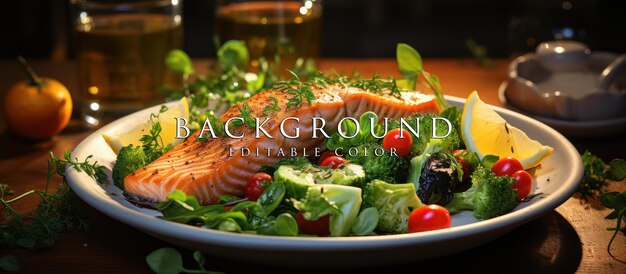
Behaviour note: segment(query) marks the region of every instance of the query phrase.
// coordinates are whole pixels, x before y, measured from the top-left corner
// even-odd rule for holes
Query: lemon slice
[[[501,157],[514,157],[520,161],[524,169],[535,167],[544,159],[553,152],[553,148],[548,146],[543,145],[537,141],[529,138],[523,131],[509,124],[498,114],[480,99],[476,91],[473,91],[467,99],[464,108],[461,120],[462,137],[469,151],[476,152],[481,159],[486,155],[495,155]]]
[[[182,142],[185,139],[176,139],[176,118],[189,118],[189,112],[187,100],[184,96],[177,104],[172,106],[167,111],[160,113],[157,120],[160,124],[162,128],[160,135],[163,141],[164,145],[172,144],[174,146]],[[113,150],[117,154],[121,148],[132,144],[136,146],[141,146],[140,138],[144,135],[149,134],[152,123],[149,119],[147,121],[126,132],[114,135],[102,134],[102,136],[107,143]]]

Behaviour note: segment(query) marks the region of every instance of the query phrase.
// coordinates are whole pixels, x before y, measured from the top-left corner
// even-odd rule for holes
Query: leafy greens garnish
[[[601,159],[588,151],[585,151],[581,156],[583,161],[584,171],[583,179],[579,187],[578,192],[582,195],[583,199],[593,196],[599,195],[603,190],[610,180],[618,181],[626,178],[626,162],[622,159],[614,159],[608,165]]]
[[[182,255],[176,249],[169,247],[161,248],[154,251],[147,255],[146,261],[151,270],[157,273],[163,274],[178,273],[189,273],[212,274],[223,274],[223,272],[209,271],[205,268],[205,259],[203,254],[199,250],[194,251],[193,256],[194,260],[200,269],[188,269],[184,267]]]
[[[251,114],[251,110],[247,102],[244,102],[242,106],[237,108],[240,112],[241,116],[243,118],[245,125],[246,123],[249,127],[254,128],[256,127],[256,121],[255,117]]]
[[[626,218],[626,192],[608,192],[602,194],[600,198],[602,205],[609,209],[613,209],[613,212],[612,212],[604,218],[617,221],[615,228],[610,228],[607,230],[615,230],[608,245],[607,250],[610,256],[619,261],[626,264],[626,261],[621,260],[617,258],[612,254],[611,250],[611,246],[614,240],[621,228],[622,219]]]
[[[95,162],[91,162],[91,155],[81,161],[73,159],[69,151],[65,151],[61,159],[50,153],[46,183],[43,190],[31,190],[10,199],[7,198],[14,193],[7,184],[0,184],[0,204],[4,209],[0,231],[0,248],[22,247],[31,250],[36,250],[54,246],[59,240],[61,233],[84,230],[88,227],[82,210],[75,204],[77,198],[67,185],[65,173],[68,168],[73,168],[78,172],[82,172],[101,183],[107,182],[107,176],[104,171],[104,167]],[[30,195],[37,195],[42,199],[33,213],[26,214],[19,213],[10,205]],[[16,259],[6,256],[1,259],[2,269],[9,271],[18,267]],[[63,180],[56,192],[49,192],[49,185],[51,180],[55,174],[60,176]]]
[[[288,99],[286,106],[288,108],[300,106],[306,99],[307,104],[310,105],[312,104],[312,100],[316,99],[311,89],[313,85],[313,81],[301,81],[298,75],[295,72],[291,71],[292,76],[291,80],[279,82],[275,87],[279,90],[283,91],[294,96]]]
[[[172,148],[172,144],[165,145],[160,135],[162,128],[158,119],[159,115],[169,109],[163,104],[158,114],[151,113],[150,120],[152,124],[149,134],[143,135],[140,139],[145,154],[147,158],[150,162],[156,159],[168,151]]]
[[[416,50],[407,44],[399,43],[396,50],[396,56],[400,72],[405,76],[404,80],[398,85],[410,90],[414,90],[417,83],[421,82],[427,85],[433,92],[438,104],[442,110],[450,107],[444,97],[443,90],[437,77],[423,70],[422,58]]]

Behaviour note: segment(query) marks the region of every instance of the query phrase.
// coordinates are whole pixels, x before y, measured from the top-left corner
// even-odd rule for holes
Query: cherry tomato
[[[329,166],[334,169],[336,168],[347,161],[345,158],[338,156],[331,156],[326,158],[321,162],[320,166]]]
[[[224,208],[226,211],[230,211],[234,205],[225,205]]]
[[[395,128],[397,129],[393,129],[386,134],[383,140],[383,146],[385,150],[389,150],[392,148],[394,148],[397,154],[402,157],[407,156],[411,152],[413,143],[412,138],[410,134],[407,130],[402,129],[402,137],[400,137],[400,128]]]
[[[447,228],[451,227],[451,218],[449,213],[447,209],[441,206],[435,204],[431,204],[420,207],[414,210],[409,217],[408,222],[408,232],[411,233],[435,230]]]
[[[250,177],[247,182],[245,188],[245,196],[249,198],[252,201],[256,201],[260,196],[263,192],[265,188],[261,182],[271,182],[272,178],[269,174],[260,172],[262,173],[257,173]]]
[[[329,226],[329,220],[330,216],[328,215],[323,216],[318,219],[314,221],[308,221],[304,219],[302,210],[296,215],[296,219],[299,229],[305,234],[315,235],[325,237],[330,235]]]
[[[329,157],[336,156],[334,151],[332,150],[328,150],[321,154],[321,155],[318,161],[318,165],[322,165],[322,163],[325,159]]]
[[[495,175],[499,176],[503,176],[506,175],[510,176],[517,171],[522,170],[523,170],[522,164],[516,159],[512,157],[508,157],[500,159],[494,163],[492,167],[492,171]]]
[[[518,192],[518,200],[521,201],[529,195],[532,189],[533,185],[533,179],[531,175],[527,172],[523,170],[519,170],[512,174],[511,177],[515,179],[515,183],[512,187],[512,188],[517,190]]]

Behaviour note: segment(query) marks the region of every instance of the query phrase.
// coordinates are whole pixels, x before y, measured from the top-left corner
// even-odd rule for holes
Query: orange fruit
[[[67,125],[70,119],[72,111],[72,99],[66,87],[56,80],[47,78],[36,78],[36,83],[32,79],[15,84],[6,94],[4,109],[8,127],[16,135],[30,139],[47,139],[61,132]]]

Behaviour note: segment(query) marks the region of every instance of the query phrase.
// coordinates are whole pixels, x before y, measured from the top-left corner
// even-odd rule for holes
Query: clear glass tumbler
[[[158,103],[165,97],[157,91],[163,85],[176,85],[180,78],[167,71],[164,62],[167,53],[173,49],[182,48],[183,40],[181,0],[153,1],[123,1],[71,0],[73,8],[74,31],[73,36],[75,42],[76,58],[82,101],[82,113],[84,121],[90,126],[99,126],[106,122],[142,108]]]

